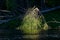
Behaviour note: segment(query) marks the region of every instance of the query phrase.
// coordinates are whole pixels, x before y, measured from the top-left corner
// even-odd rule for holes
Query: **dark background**
[[[15,30],[16,27],[20,25],[22,20],[21,20],[16,17],[20,15],[19,14],[22,15],[26,12],[24,12],[25,10],[23,9],[27,9],[34,6],[38,7],[39,9],[44,11],[44,10],[48,8],[49,9],[59,6],[60,6],[60,0],[44,0],[46,1],[42,0],[7,0],[9,1],[5,0],[0,0],[0,9],[2,10],[6,10],[13,11],[11,13],[1,12],[0,11],[0,16],[3,15],[7,15],[5,16],[9,15],[10,16],[11,15],[15,17],[13,17],[10,19],[15,18],[14,20],[11,20],[8,22],[0,24],[0,29],[1,33],[0,31],[0,37],[4,40],[6,40],[2,38],[11,38],[9,39],[13,40],[13,38],[17,37],[16,40],[18,40],[18,37],[21,36],[20,34],[22,33],[18,30]],[[51,21],[55,21],[55,20],[60,22],[60,8],[52,11],[51,11],[43,13],[42,14],[44,15],[45,19],[49,26],[49,27],[53,28],[51,30],[47,30],[47,32],[46,33],[50,35],[55,35],[53,34],[59,35],[57,38],[56,36],[56,38],[59,39],[60,37],[59,36],[60,36],[60,32],[59,34],[60,30],[59,32],[60,29],[59,29],[60,23],[52,22],[48,22]],[[9,19],[9,17],[5,17],[7,18],[0,19],[2,20]],[[55,39],[55,37],[50,37],[52,38],[48,37],[46,38],[50,38],[52,40],[54,38]],[[58,30],[54,30],[57,28]],[[17,36],[18,34],[19,36]],[[20,14],[20,13],[21,13],[22,14]],[[14,15],[15,15],[16,16],[14,16]],[[1,21],[0,20],[0,22],[1,22]],[[19,38],[19,40],[20,40],[20,39]]]

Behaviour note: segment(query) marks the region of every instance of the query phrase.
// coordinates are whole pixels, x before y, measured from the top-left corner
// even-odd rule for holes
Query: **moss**
[[[41,30],[44,26],[45,28],[45,24],[44,24],[45,23],[44,20],[42,19],[44,18],[38,15],[38,10],[35,8],[31,8],[31,11],[29,8],[28,11],[26,13],[25,17],[24,17],[21,25],[16,29],[21,30],[22,30],[23,33],[30,34],[38,34]],[[43,23],[41,22],[43,21],[44,22],[44,23]],[[42,27],[42,25],[43,25],[43,26]]]

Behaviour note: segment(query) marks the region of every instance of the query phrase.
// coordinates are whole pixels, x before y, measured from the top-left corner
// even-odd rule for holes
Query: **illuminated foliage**
[[[25,17],[23,19],[21,26],[16,29],[18,29],[22,30],[23,33],[30,34],[36,34],[40,32],[42,28],[43,29],[46,30],[48,26],[46,25],[48,24],[44,23],[43,19],[41,18],[43,17],[38,15],[39,9],[37,8],[30,8],[32,9],[28,9],[28,11],[26,13]],[[41,22],[43,21],[43,23]]]

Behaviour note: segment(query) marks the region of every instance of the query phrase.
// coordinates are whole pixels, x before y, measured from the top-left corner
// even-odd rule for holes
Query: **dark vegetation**
[[[19,36],[22,36],[20,35],[21,33],[19,30],[15,30],[16,27],[18,27],[21,23],[22,20],[20,18],[17,18],[17,16],[22,15],[23,16],[23,14],[26,13],[24,12],[25,10],[24,9],[30,8],[29,7],[33,7],[34,5],[37,6],[39,9],[42,9],[44,8],[47,7],[47,8],[52,8],[52,7],[60,6],[60,0],[46,0],[45,4],[44,3],[42,3],[42,7],[40,3],[40,0],[36,0],[34,1],[34,0],[26,0],[25,2],[24,0],[13,0],[14,1],[10,0],[8,2],[4,0],[0,0],[0,9],[2,9],[2,10],[9,10],[9,11],[12,11],[12,15],[14,12],[15,16],[13,18],[10,19],[16,18],[14,20],[11,20],[8,22],[0,24],[0,30],[1,32],[0,32],[0,37],[4,38],[4,37],[8,37],[9,38],[12,39],[12,38],[17,37],[16,39],[18,39]],[[60,30],[59,27],[60,27],[60,9],[58,9],[53,11],[47,12],[45,13],[44,14],[42,13],[44,16],[46,21],[46,20],[50,28],[51,27],[52,29],[47,30],[47,32],[44,33],[47,33],[48,35],[53,35],[53,34],[60,35],[60,33],[59,33],[60,31],[59,31]],[[47,37],[50,40],[50,39],[53,40],[53,39],[59,39],[60,37],[59,36],[55,38],[55,37]],[[42,38],[43,40],[46,40]],[[20,7],[22,7],[21,9]],[[22,8],[24,8],[23,10]],[[53,22],[51,22],[52,20]],[[17,35],[19,35],[18,37]],[[57,22],[54,22],[57,21]],[[5,40],[5,39],[2,39]],[[44,5],[46,5],[44,6]],[[56,28],[58,28],[56,29]],[[11,2],[12,1],[12,2]],[[20,9],[19,8],[20,8]],[[24,11],[23,11],[24,10]],[[8,19],[8,18],[7,19]],[[58,29],[58,30],[57,29]]]

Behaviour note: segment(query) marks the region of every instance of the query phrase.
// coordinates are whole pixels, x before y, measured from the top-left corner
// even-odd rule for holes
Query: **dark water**
[[[29,37],[29,35],[25,35],[25,38],[23,34],[20,33],[22,32],[15,30],[11,31],[13,30],[8,30],[4,29],[6,30],[2,29],[0,31],[1,32],[0,35],[0,40],[38,40],[36,39],[41,40],[56,40],[60,39],[60,34],[58,30],[56,29],[50,29],[46,31],[42,31],[37,39],[33,38],[33,36],[37,36],[38,35],[33,35]]]

